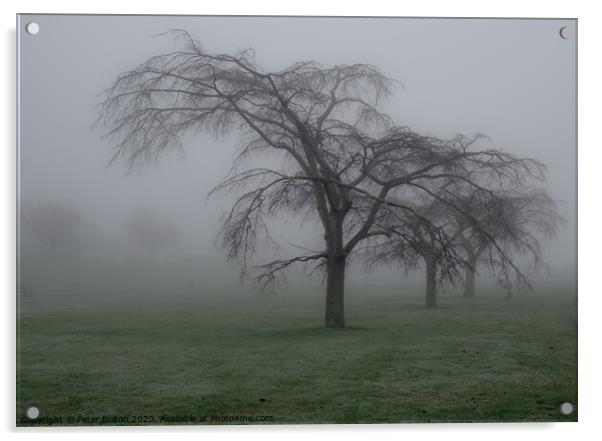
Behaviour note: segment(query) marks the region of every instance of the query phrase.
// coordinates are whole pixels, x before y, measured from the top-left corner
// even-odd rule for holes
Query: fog
[[[170,297],[255,292],[251,287],[239,286],[237,265],[225,263],[225,253],[216,240],[222,215],[234,199],[220,196],[207,199],[207,192],[229,172],[238,139],[233,135],[217,141],[205,134],[192,134],[184,140],[184,149],[163,156],[159,163],[129,171],[122,162],[106,167],[114,150],[91,128],[97,116],[98,95],[122,72],[153,56],[175,49],[171,37],[154,35],[173,29],[186,29],[211,53],[230,53],[249,47],[255,48],[257,62],[267,70],[279,70],[299,60],[316,60],[324,65],[370,63],[401,83],[383,107],[397,122],[425,134],[448,138],[458,133],[485,133],[490,139],[484,145],[543,161],[548,169],[547,189],[567,222],[559,231],[557,240],[544,242],[544,258],[550,272],[533,276],[542,285],[560,280],[574,287],[576,274],[576,39],[561,39],[558,32],[561,26],[576,27],[571,20],[532,20],[191,17],[79,16],[27,15],[19,17],[19,124],[20,282],[32,285],[35,293],[84,293],[105,298],[135,291],[158,296],[168,292]],[[283,248],[256,257],[294,253],[295,245],[315,249],[322,245],[322,234],[316,224],[292,216],[274,221],[270,227]],[[355,262],[347,276],[350,286],[379,285],[393,289],[398,285],[422,283],[420,270],[407,279],[395,268],[383,268],[370,272]],[[304,282],[310,289],[293,292],[321,295],[319,274]],[[41,26],[37,36],[24,32],[25,23],[33,21]],[[57,246],[43,238],[49,235],[59,237]],[[300,274],[294,270],[288,273],[295,282]]]

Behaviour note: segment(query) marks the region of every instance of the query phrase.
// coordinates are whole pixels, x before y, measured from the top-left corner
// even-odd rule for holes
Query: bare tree
[[[563,221],[556,211],[556,205],[546,192],[540,189],[535,189],[524,193],[516,192],[501,192],[496,195],[497,203],[495,207],[488,206],[480,201],[467,201],[475,215],[479,217],[484,229],[488,232],[489,236],[485,237],[481,231],[460,221],[456,227],[460,233],[458,237],[458,244],[466,254],[466,259],[463,296],[467,298],[475,298],[475,284],[478,262],[484,260],[490,268],[495,270],[499,262],[490,254],[493,237],[499,246],[503,247],[507,256],[517,255],[527,257],[532,263],[535,268],[545,266],[542,256],[541,238],[554,238],[558,227]]]
[[[437,286],[441,283],[451,283],[464,282],[464,297],[474,297],[475,277],[478,260],[486,264],[510,295],[513,284],[523,288],[530,288],[529,278],[516,262],[519,256],[528,256],[536,267],[543,265],[539,236],[553,237],[561,219],[556,212],[554,203],[544,191],[532,190],[522,193],[516,190],[487,190],[482,187],[466,186],[464,182],[452,192],[443,191],[430,204],[417,206],[411,214],[389,209],[387,214],[379,218],[377,222],[390,233],[386,241],[377,241],[364,249],[364,256],[370,266],[394,262],[406,270],[416,268],[418,260],[423,260],[426,271],[426,308],[436,307]],[[463,271],[466,277],[461,277]]]
[[[174,31],[177,41],[183,42],[180,50],[152,57],[132,70],[122,73],[105,93],[98,123],[105,136],[116,144],[113,160],[124,159],[130,166],[157,159],[166,149],[181,146],[182,134],[193,131],[208,131],[218,138],[234,130],[241,134],[240,150],[229,177],[212,192],[242,192],[225,217],[221,234],[228,259],[239,262],[245,277],[252,273],[262,286],[270,285],[281,271],[296,263],[310,264],[326,270],[326,327],[344,327],[344,290],[346,262],[358,244],[364,240],[385,233],[373,227],[383,206],[412,211],[403,202],[401,187],[409,187],[429,194],[429,184],[453,179],[461,174],[462,179],[470,179],[462,169],[469,163],[475,168],[504,180],[521,167],[539,174],[539,164],[495,150],[472,151],[465,139],[443,141],[419,135],[404,127],[396,127],[388,116],[377,109],[379,102],[391,94],[393,82],[372,65],[360,64],[325,67],[313,61],[298,62],[281,71],[267,72],[257,64],[251,49],[232,55],[209,54],[186,31]],[[268,220],[283,210],[316,217],[322,225],[325,249],[250,267],[250,260],[262,240],[269,240]],[[247,159],[261,157],[266,152],[270,158],[266,167],[241,169]]]
[[[457,253],[453,244],[458,235],[450,235],[454,215],[446,205],[435,200],[425,205],[418,205],[414,207],[413,212],[409,213],[404,210],[388,210],[387,215],[381,216],[377,222],[388,232],[388,237],[384,240],[377,240],[365,247],[363,256],[370,267],[386,264],[394,263],[406,273],[419,266],[419,262],[423,261],[426,278],[426,286],[425,306],[430,309],[437,306],[436,298],[438,285],[445,282],[454,282],[460,274],[459,269],[463,267],[464,261],[462,256]]]

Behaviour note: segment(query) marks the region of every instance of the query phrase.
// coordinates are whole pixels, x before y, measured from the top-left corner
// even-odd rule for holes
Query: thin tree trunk
[[[436,261],[431,257],[425,259],[426,263],[426,308],[436,308],[437,304],[436,299],[436,274],[437,270]]]
[[[475,298],[475,287],[476,265],[476,258],[471,256],[468,260],[468,264],[470,264],[466,267],[465,280],[465,284],[463,297],[468,298]]]

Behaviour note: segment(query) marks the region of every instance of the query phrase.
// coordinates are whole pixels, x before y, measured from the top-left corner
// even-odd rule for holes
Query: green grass
[[[59,424],[85,424],[80,417],[125,416],[131,424],[135,417],[152,417],[155,423],[169,423],[160,416],[269,416],[271,424],[517,421],[577,421],[577,412],[565,417],[558,410],[562,402],[577,403],[576,327],[569,314],[571,302],[568,295],[518,295],[509,304],[500,296],[470,300],[442,295],[438,310],[424,310],[421,297],[362,297],[356,292],[346,303],[348,329],[326,329],[322,327],[323,305],[317,295],[307,299],[284,297],[258,297],[251,295],[245,300],[204,301],[200,299],[179,304],[147,306],[142,301],[115,306],[43,307],[23,300],[20,313],[17,401],[17,425],[31,425],[22,415],[29,406],[38,406],[46,424],[60,418]]]

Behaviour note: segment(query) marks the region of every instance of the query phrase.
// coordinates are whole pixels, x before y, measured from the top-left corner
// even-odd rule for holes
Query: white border
[[[0,206],[5,210],[1,218],[1,264],[4,306],[2,363],[3,399],[0,405],[1,427],[11,437],[20,431],[28,438],[60,439],[86,436],[95,439],[103,439],[108,435],[116,439],[135,436],[150,439],[164,439],[169,431],[193,440],[200,437],[262,439],[304,439],[308,437],[358,439],[375,436],[391,439],[419,436],[428,439],[462,440],[481,439],[485,436],[491,441],[520,436],[544,437],[549,440],[592,437],[598,427],[602,374],[599,313],[602,309],[602,294],[598,280],[600,240],[597,226],[602,220],[600,205],[600,166],[602,162],[599,131],[602,115],[600,108],[602,102],[601,37],[602,24],[594,1],[549,1],[510,0],[493,2],[464,0],[433,1],[421,0],[398,2],[379,0],[361,1],[341,0],[337,1],[311,0],[289,2],[262,0],[205,2],[196,0],[141,1],[127,0],[51,1],[5,0],[0,3],[4,54],[1,72],[4,102],[0,109],[0,132],[6,137],[0,162],[3,167]],[[312,15],[514,17],[555,17],[579,19],[579,273],[579,423],[546,424],[406,425],[352,426],[200,427],[138,428],[55,428],[40,430],[14,428],[15,390],[14,295],[15,279],[15,140],[15,16],[16,12],[29,13],[211,14],[240,15]]]

